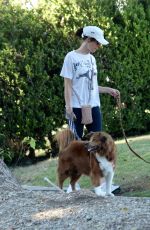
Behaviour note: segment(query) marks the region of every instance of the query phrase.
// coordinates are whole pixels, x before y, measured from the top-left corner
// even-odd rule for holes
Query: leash
[[[146,160],[133,150],[131,146],[129,144],[126,136],[125,131],[123,127],[122,119],[122,115],[121,111],[122,107],[121,102],[121,97],[120,96],[115,100],[117,100],[117,104],[119,109],[119,118],[122,131],[125,141],[127,145],[131,152],[135,153],[133,154],[135,155],[140,159],[144,161],[146,163],[150,164],[150,162]]]
[[[75,125],[73,116],[66,113],[65,115],[66,117],[69,128],[74,134],[76,139],[79,140],[80,140],[80,138],[77,133]]]

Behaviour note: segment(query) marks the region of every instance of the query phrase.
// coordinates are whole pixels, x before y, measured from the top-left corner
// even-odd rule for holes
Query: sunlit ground
[[[131,141],[146,140],[149,140],[150,142],[150,135],[142,135],[144,136],[130,137],[128,138],[127,136],[127,140],[130,142]],[[125,143],[125,141],[126,140],[123,139],[115,141],[116,145],[117,144]],[[149,144],[150,146],[150,143]]]
[[[64,217],[68,214],[70,214],[70,208],[55,208],[51,209],[53,210],[49,209],[46,211],[39,212],[33,215],[32,218],[35,220],[52,220],[59,219]]]

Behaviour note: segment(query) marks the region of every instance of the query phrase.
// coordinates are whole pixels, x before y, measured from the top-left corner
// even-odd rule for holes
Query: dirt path
[[[79,229],[83,230],[98,229],[104,230],[111,229],[132,230],[130,229],[139,230],[149,230],[150,208],[150,198],[131,198],[117,196],[112,198],[102,198],[98,197],[92,192],[87,190],[83,190],[69,194],[57,192],[36,191],[32,192],[23,190],[21,191],[9,192],[1,191],[0,206],[0,229],[18,229],[22,230],[31,229],[62,229],[75,230]]]
[[[68,194],[54,191],[29,191],[21,188],[6,166],[0,161],[0,230],[6,229],[11,230],[19,229],[20,230],[46,230],[44,229],[51,230],[51,229],[58,230],[64,229],[71,230],[108,230],[149,230],[150,228],[149,222],[150,218],[150,198],[137,198],[120,196],[103,198],[96,196],[92,191],[86,190],[82,190]]]

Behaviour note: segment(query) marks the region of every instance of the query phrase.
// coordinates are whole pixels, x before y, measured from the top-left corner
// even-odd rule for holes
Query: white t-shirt
[[[72,79],[72,88],[73,86],[72,94],[72,98],[71,103],[73,108],[79,108],[83,105],[91,105],[92,107],[99,106],[100,106],[99,92],[98,88],[97,75],[97,70],[96,61],[94,56],[90,54],[82,54],[78,53],[75,51],[71,51],[66,55],[60,75],[61,77]]]

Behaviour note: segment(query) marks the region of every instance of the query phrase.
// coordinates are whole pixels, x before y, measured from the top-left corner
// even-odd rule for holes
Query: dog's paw
[[[69,185],[66,191],[67,194],[68,192],[68,194],[72,192],[72,188],[71,185]]]
[[[71,185],[69,183],[68,189],[67,187],[66,193],[70,193],[73,192]],[[79,184],[77,182],[75,185],[75,191],[79,191],[81,189]]]
[[[112,197],[116,196],[112,193],[106,193],[106,196]]]
[[[94,188],[95,194],[99,196],[104,197],[106,196],[106,192],[102,191],[100,186]]]

